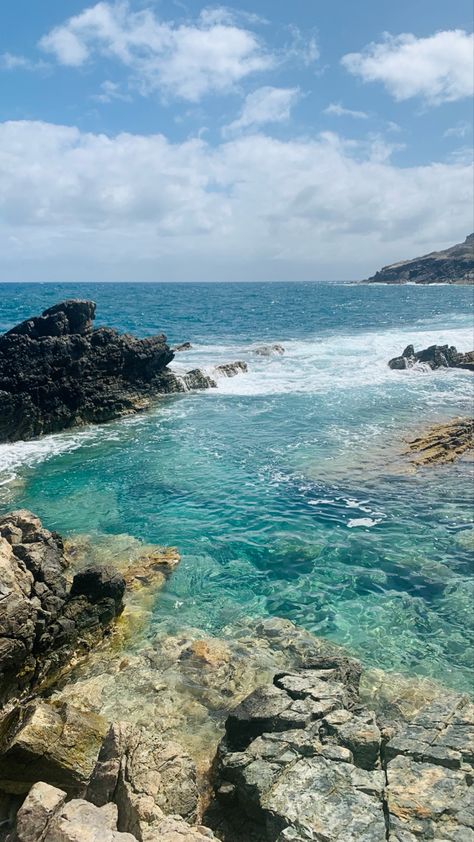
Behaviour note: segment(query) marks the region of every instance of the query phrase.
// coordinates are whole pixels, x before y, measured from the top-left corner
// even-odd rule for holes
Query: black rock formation
[[[470,234],[463,243],[455,245],[445,250],[428,254],[414,259],[401,261],[384,267],[369,278],[368,282],[399,284],[410,282],[421,284],[444,283],[465,285],[474,283],[474,234]]]
[[[474,371],[474,351],[464,353],[458,352],[455,346],[443,345],[445,346],[433,345],[416,353],[412,344],[411,344],[404,349],[402,355],[391,359],[388,364],[391,369],[400,370],[404,370],[412,367],[418,363],[423,363],[433,370],[440,368],[459,368]]]
[[[68,565],[61,536],[42,527],[41,521],[29,511],[19,510],[0,517],[0,708],[6,701],[27,695],[59,673],[75,653],[85,650],[104,635],[108,626],[122,610],[125,583],[121,575],[107,567],[90,567],[76,574],[69,589],[65,573]]]
[[[156,395],[205,388],[216,384],[201,372],[180,376],[166,368],[175,355],[162,334],[140,340],[107,327],[93,328],[96,307],[93,301],[68,300],[45,310],[42,315],[27,320],[0,337],[0,441],[11,441],[30,438],[88,422],[102,422],[146,407],[149,399]]]

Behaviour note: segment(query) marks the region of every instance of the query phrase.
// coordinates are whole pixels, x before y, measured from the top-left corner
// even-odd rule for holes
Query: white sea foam
[[[323,336],[308,340],[286,340],[276,336],[270,340],[282,342],[286,354],[261,357],[252,352],[255,344],[197,346],[190,352],[180,355],[179,367],[200,367],[212,375],[216,364],[240,359],[248,363],[249,371],[232,378],[217,377],[218,389],[209,391],[209,396],[225,394],[245,396],[277,394],[292,392],[322,393],[338,389],[348,389],[389,383],[395,387],[401,384],[416,383],[416,378],[445,377],[446,372],[432,372],[421,366],[404,372],[396,372],[389,369],[387,363],[390,358],[400,354],[409,342],[418,349],[434,344],[456,345],[460,350],[468,350],[472,345],[472,328],[458,326],[448,329],[428,327],[424,324],[417,329],[393,329],[385,331]],[[469,382],[469,375],[462,371],[450,373],[450,379],[457,378],[460,384]]]
[[[361,527],[365,527],[367,528],[376,525],[379,521],[373,518],[368,517],[366,518],[360,518],[350,519],[347,524],[347,528]]]

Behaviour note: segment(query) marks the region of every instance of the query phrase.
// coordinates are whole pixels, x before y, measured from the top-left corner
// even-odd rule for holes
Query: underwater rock
[[[277,343],[269,345],[263,345],[252,349],[255,354],[266,357],[270,356],[274,354],[281,355],[285,353],[285,350],[283,346]]]
[[[440,368],[461,368],[474,371],[474,351],[463,353],[457,351],[456,347],[445,345],[444,346],[434,345],[415,353],[414,346],[411,344],[404,349],[402,355],[391,359],[388,364],[391,369],[398,370],[404,370],[412,367],[421,362],[433,370]]]
[[[232,842],[284,842],[323,839],[327,842],[423,842],[434,839],[456,842],[474,839],[474,814],[468,800],[474,756],[474,708],[464,696],[440,693],[434,702],[424,706],[410,723],[382,727],[373,711],[365,710],[358,696],[360,667],[350,659],[324,658],[303,670],[275,675],[272,684],[254,692],[228,716],[225,736],[219,745],[214,770],[215,798],[204,819]]]
[[[43,781],[53,786],[60,786],[70,795],[82,795],[92,775],[107,728],[107,723],[101,716],[81,711],[68,703],[37,701],[16,709],[3,720],[0,735],[0,791],[19,794],[28,792],[32,784]]]
[[[14,698],[20,698],[36,689],[57,674],[78,652],[85,651],[104,636],[110,624],[123,609],[124,579],[111,568],[89,568],[87,576],[78,573],[69,590],[65,574],[68,565],[61,536],[44,528],[40,520],[27,510],[19,510],[0,517],[0,706]]]
[[[92,328],[96,307],[93,301],[67,300],[45,310],[41,316],[28,319],[0,337],[0,442],[26,439],[90,422],[101,423],[126,414],[147,408],[150,399],[157,395],[210,387],[214,383],[202,373],[191,372],[181,378],[166,367],[175,356],[162,333],[141,340],[107,327]]]
[[[407,453],[415,466],[423,466],[449,463],[474,448],[474,419],[468,418],[466,419],[459,419],[443,424],[439,424],[432,427],[424,434],[409,441]]]
[[[228,377],[233,377],[242,372],[248,372],[248,366],[246,362],[240,361],[235,361],[235,362],[223,364],[216,366],[215,369],[216,373]]]

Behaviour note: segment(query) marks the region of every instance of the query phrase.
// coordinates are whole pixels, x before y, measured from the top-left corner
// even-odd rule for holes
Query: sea
[[[164,331],[171,345],[189,340],[193,349],[177,355],[171,366],[177,371],[201,367],[211,374],[219,363],[243,360],[249,371],[232,378],[218,377],[215,389],[160,398],[149,412],[102,425],[82,427],[31,441],[0,445],[0,511],[25,507],[40,515],[46,527],[71,536],[88,534],[111,543],[121,535],[178,548],[183,560],[155,601],[153,626],[171,633],[189,627],[214,636],[245,618],[281,617],[341,645],[368,665],[436,679],[458,690],[473,689],[474,505],[473,462],[463,458],[454,464],[415,470],[404,454],[407,440],[434,423],[473,413],[473,374],[459,370],[392,371],[386,363],[412,342],[416,349],[449,342],[464,352],[473,347],[473,287],[291,283],[0,284],[0,332],[66,298],[92,298],[97,304],[97,325],[105,324],[141,337]],[[274,343],[284,346],[284,355],[258,356],[256,347]]]

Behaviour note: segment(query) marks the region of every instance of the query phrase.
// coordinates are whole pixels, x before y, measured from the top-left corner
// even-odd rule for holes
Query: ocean
[[[459,370],[394,372],[386,364],[410,342],[418,349],[434,343],[453,344],[463,351],[472,348],[473,288],[292,283],[192,284],[0,284],[0,332],[66,297],[90,298],[97,302],[97,322],[142,336],[165,331],[170,344],[191,341],[193,350],[177,355],[171,366],[179,370],[202,367],[211,373],[218,363],[244,360],[249,372],[232,378],[218,377],[218,389],[163,398],[147,413],[103,425],[78,428],[34,441],[0,445],[0,508],[4,511],[25,506],[39,515],[47,527],[68,535],[89,534],[113,544],[125,536],[178,547],[183,561],[155,601],[153,631],[193,628],[217,635],[243,618],[282,617],[346,647],[366,664],[434,678],[457,689],[473,689],[473,461],[462,460],[452,465],[413,471],[401,455],[405,438],[436,422],[473,412],[472,374]],[[252,349],[264,343],[282,343],[285,354],[260,358]]]

